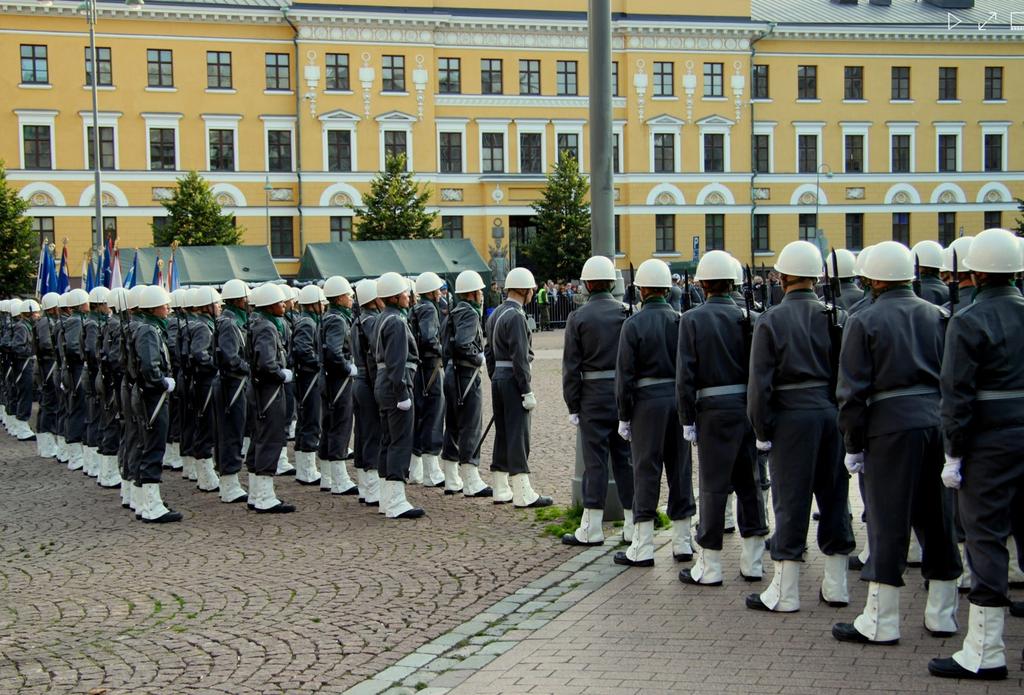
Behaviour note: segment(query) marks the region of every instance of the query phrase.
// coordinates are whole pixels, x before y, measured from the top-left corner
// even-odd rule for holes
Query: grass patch
[[[539,522],[546,522],[542,534],[560,539],[564,534],[573,532],[579,526],[583,510],[582,506],[563,507],[558,505],[537,509],[535,518]]]
[[[671,527],[672,523],[668,516],[663,511],[658,511],[655,519],[654,520],[654,527],[656,530],[663,529],[667,529]]]
[[[421,681],[419,682],[418,682],[413,686],[415,691],[420,691],[425,689],[428,687],[427,683]]]

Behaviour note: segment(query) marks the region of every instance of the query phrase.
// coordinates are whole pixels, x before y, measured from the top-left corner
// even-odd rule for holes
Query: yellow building
[[[445,235],[471,238],[483,255],[518,254],[517,244],[529,236],[531,207],[558,152],[572,149],[589,170],[586,0],[518,0],[506,4],[466,0],[361,0],[353,4],[324,0],[166,0],[136,9],[103,1],[96,26],[104,226],[124,246],[148,245],[177,177],[197,169],[211,182],[220,202],[246,227],[246,243],[269,243],[283,273],[294,272],[305,244],[347,238],[357,207],[387,152],[406,152],[418,179],[429,184]],[[854,248],[893,237],[911,243],[1014,224],[1017,197],[1024,197],[1022,112],[1024,83],[1024,12],[1012,0],[978,0],[971,9],[941,9],[942,0],[842,3],[825,0],[613,0],[615,180],[620,266],[656,255],[670,261],[690,261],[695,243],[769,265],[783,245],[820,227],[833,245]],[[0,152],[42,235],[69,239],[73,256],[89,248],[93,195],[89,134],[93,124],[87,60],[88,26],[77,1],[0,0]]]

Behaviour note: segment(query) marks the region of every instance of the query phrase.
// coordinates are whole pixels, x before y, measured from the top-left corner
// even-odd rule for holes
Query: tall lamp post
[[[821,174],[825,173],[827,179],[832,179],[833,173],[828,164],[822,163],[817,167],[816,172],[815,208],[815,232],[816,238],[820,238],[822,230],[819,220],[820,194],[820,182]]]

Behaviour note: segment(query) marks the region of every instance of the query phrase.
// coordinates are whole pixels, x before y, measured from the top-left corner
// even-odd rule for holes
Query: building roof
[[[891,6],[870,5],[869,0],[861,0],[856,4],[841,4],[828,0],[752,0],[752,20],[780,24],[807,25],[874,25],[949,26],[951,14],[963,23],[953,29],[978,31],[977,24],[988,22],[992,28],[1005,28],[1010,24],[1012,11],[1015,25],[1024,25],[1024,3],[1019,0],[976,0],[972,9],[946,9],[918,0],[892,0]]]

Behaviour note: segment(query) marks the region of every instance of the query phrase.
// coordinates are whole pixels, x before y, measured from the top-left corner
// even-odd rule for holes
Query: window
[[[385,158],[392,157],[407,156],[407,135],[406,131],[389,130],[384,132],[384,144]]]
[[[335,172],[352,172],[352,131],[346,130],[327,130],[328,171]]]
[[[752,248],[755,253],[770,253],[770,216],[766,214],[756,214],[753,216],[752,235]]]
[[[846,241],[845,246],[848,250],[855,251],[860,251],[863,247],[863,240],[864,218],[863,213],[848,213],[845,218],[846,224]]]
[[[26,84],[48,84],[48,70],[47,45],[20,45],[21,67],[21,83]]]
[[[458,132],[443,132],[439,134],[439,164],[441,173],[461,173],[463,169],[462,164],[462,133]]]
[[[405,92],[406,88],[405,75],[405,57],[397,55],[384,55],[382,58],[382,88],[384,92]]]
[[[330,216],[330,238],[331,242],[346,242],[352,240],[353,220],[352,216]]]
[[[1002,212],[997,210],[990,210],[988,211],[984,211],[984,229],[1002,228]]]
[[[441,216],[441,223],[442,238],[451,239],[463,239],[463,216]]]
[[[557,61],[556,66],[556,93],[561,96],[574,96],[578,94],[577,75],[577,70],[578,66],[577,61]]]
[[[985,66],[984,99],[987,101],[1003,100],[1003,68],[999,66]]]
[[[280,258],[289,258],[294,256],[293,233],[293,219],[290,217],[272,217],[270,220],[271,250],[272,256]]]
[[[817,158],[818,154],[818,136],[811,134],[800,134],[798,137],[798,173],[816,173],[818,166]]]
[[[540,68],[540,60],[522,59],[519,62],[520,95],[540,95],[541,91]]]
[[[290,80],[289,55],[282,53],[266,53],[265,58],[266,86],[267,90],[285,91],[290,90]]]
[[[958,136],[954,134],[940,134],[938,137],[938,172],[953,172],[957,171],[957,150]]]
[[[891,67],[891,100],[900,101],[910,100],[910,66]]]
[[[579,135],[576,133],[559,133],[556,138],[557,140],[557,148],[558,162],[566,154],[570,155],[579,162]]]
[[[844,69],[844,100],[864,100],[863,81],[863,66],[846,66]]]
[[[655,253],[674,253],[676,250],[675,237],[675,215],[656,215],[655,224],[656,240]]]
[[[53,217],[31,217],[32,230],[37,236],[39,245],[55,243],[55,230]]]
[[[614,253],[618,255],[622,253],[621,248],[621,240],[620,219],[620,215],[614,215],[613,220]]]
[[[817,98],[817,70],[816,66],[798,66],[798,99],[812,100]]]
[[[725,246],[725,235],[724,214],[705,214],[705,247],[706,251],[717,250],[724,250]]]
[[[108,47],[96,47],[97,61],[99,68],[97,86],[112,86],[112,62],[111,49]],[[85,56],[85,85],[92,85],[92,52],[88,46],[84,48]]]
[[[892,240],[903,244],[909,246],[910,234],[910,213],[902,212],[892,214]]]
[[[1003,161],[1003,135],[996,133],[986,133],[984,136],[984,171],[989,172],[998,172],[1003,170],[1002,159]]]
[[[151,227],[153,234],[154,246],[158,245],[158,240],[165,236],[165,231],[168,225],[168,216],[161,216],[159,217],[153,217],[151,223]]]
[[[653,96],[658,97],[667,97],[674,96],[674,64],[670,62],[656,62],[654,64],[654,69]]]
[[[725,172],[725,135],[717,133],[708,133],[703,136],[704,148],[704,172]]]
[[[939,212],[937,222],[938,240],[944,247],[950,245],[956,237],[956,212]]]
[[[957,77],[958,69],[955,67],[940,67],[938,77],[938,100],[943,101],[953,101],[957,100]]]
[[[51,129],[49,125],[24,125],[23,133],[24,169],[48,170],[53,168],[52,156]]]
[[[149,128],[150,170],[176,170],[175,142],[175,130],[171,128]]]
[[[503,68],[501,59],[481,59],[481,94],[503,94]]]
[[[116,161],[115,152],[114,127],[101,126],[99,129],[100,147],[100,168],[104,170],[114,170]],[[93,126],[87,128],[88,169],[95,169],[95,155]]]
[[[171,88],[174,86],[173,75],[173,70],[172,51],[164,49],[147,49],[147,74],[149,87],[166,88]]]
[[[235,154],[234,131],[230,129],[209,129],[209,148],[210,158],[209,167],[210,171],[234,171]]]
[[[810,214],[800,214],[798,217],[798,239],[806,241],[810,241],[815,239],[817,235],[817,215],[812,213]]]
[[[292,147],[291,130],[267,130],[268,159],[268,170],[272,172],[292,172]]]
[[[438,75],[439,83],[438,89],[439,93],[449,93],[456,94],[461,92],[461,60],[458,58],[447,58],[443,57],[439,59]]]
[[[844,139],[845,147],[845,172],[850,173],[860,173],[864,171],[864,135],[846,135]]]
[[[331,91],[350,91],[349,53],[328,53],[326,56],[326,90]]]
[[[911,135],[907,134],[897,134],[892,136],[891,141],[892,153],[891,151],[892,173],[911,173]]]
[[[704,89],[703,94],[704,97],[724,97],[724,63],[704,63],[703,68]]]
[[[223,51],[207,51],[207,69],[208,89],[231,89],[233,85],[232,80],[232,53]]]
[[[618,61],[612,61],[612,74],[611,78],[612,82],[612,94],[614,98],[620,96],[619,81],[619,65]]]
[[[675,173],[675,136],[671,133],[654,133],[654,173]]]
[[[481,134],[482,152],[482,173],[504,173],[504,134],[495,132],[486,132]]]
[[[520,171],[523,173],[534,173],[538,174],[543,173],[542,133],[521,133],[519,137],[520,149]]]
[[[752,160],[753,168],[755,173],[770,173],[770,136],[766,134],[753,134],[753,147]]]
[[[103,216],[103,241],[105,246],[107,239],[114,242],[118,239],[118,231],[117,218]],[[90,217],[90,230],[96,230],[96,217]],[[162,218],[164,222],[166,225],[166,218]]]
[[[616,174],[620,173],[620,137],[619,133],[613,133],[613,150],[612,155],[613,173]]]
[[[752,99],[770,99],[769,82],[769,65],[752,65]]]

